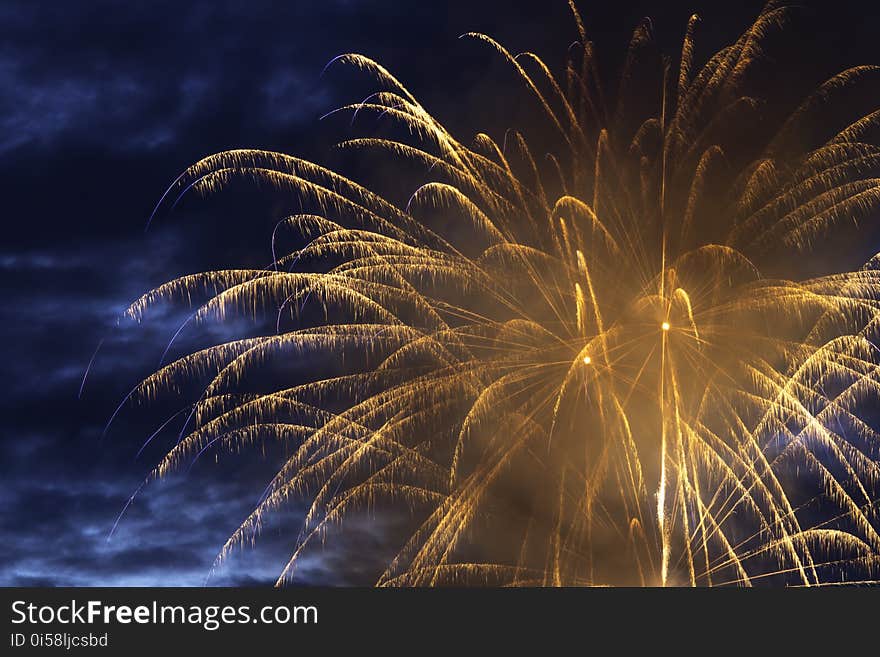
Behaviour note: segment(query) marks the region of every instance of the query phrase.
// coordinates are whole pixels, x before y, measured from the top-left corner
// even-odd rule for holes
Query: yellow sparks
[[[269,312],[275,330],[206,348],[159,369],[134,394],[149,400],[197,378],[207,383],[193,407],[190,430],[155,468],[152,478],[188,465],[204,453],[240,452],[274,442],[288,455],[253,512],[230,538],[219,557],[255,538],[267,514],[303,498],[309,504],[302,531],[278,582],[290,582],[302,555],[322,543],[328,528],[356,517],[411,519],[377,584],[646,585],[809,585],[876,580],[880,557],[880,431],[875,410],[880,402],[880,256],[811,278],[798,274],[831,262],[822,242],[880,211],[880,110],[850,117],[850,90],[877,82],[878,67],[851,68],[822,85],[776,127],[746,84],[784,10],[770,3],[744,35],[699,66],[689,23],[678,69],[671,77],[653,53],[648,22],[636,28],[620,84],[608,94],[584,32],[560,80],[531,52],[514,56],[489,37],[474,34],[510,65],[544,123],[535,142],[513,131],[500,143],[482,132],[467,146],[456,138],[383,66],[359,54],[337,58],[375,78],[380,91],[342,110],[379,116],[399,136],[352,139],[340,148],[376,151],[428,178],[418,189],[394,190],[400,205],[334,171],[291,155],[255,150],[228,151],[202,159],[181,176],[168,199],[191,189],[212,193],[240,176],[290,194],[290,212],[273,234],[273,261],[267,269],[215,271],[178,278],[141,297],[127,313],[138,320],[160,301],[196,303],[194,323]],[[657,340],[657,318],[664,333],[676,326],[675,339]]]

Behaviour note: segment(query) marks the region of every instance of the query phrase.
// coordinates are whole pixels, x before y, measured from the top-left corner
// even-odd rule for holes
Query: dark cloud
[[[25,472],[8,483],[2,499],[8,513],[0,518],[0,528],[7,539],[0,551],[0,582],[13,585],[47,584],[73,586],[100,584],[114,586],[171,585],[268,585],[274,582],[289,557],[302,511],[295,506],[272,517],[265,527],[255,548],[236,550],[214,571],[213,564],[226,538],[251,509],[259,490],[254,474],[245,468],[239,479],[213,476],[205,471],[155,482],[138,496],[112,531],[116,517],[137,483],[129,477],[92,477],[64,471],[45,478],[34,476],[36,472]],[[341,584],[362,582],[365,575],[374,577],[381,563],[384,522],[355,520],[347,525],[347,541],[366,556],[352,561],[352,551],[333,544],[307,552],[297,571],[295,581],[301,584]],[[29,451],[42,451],[27,442],[10,455],[23,462]]]
[[[61,143],[89,144],[118,152],[141,153],[176,147],[187,133],[213,122],[216,114],[230,111],[226,96],[231,85],[244,101],[235,110],[242,125],[260,125],[266,134],[311,118],[327,99],[315,85],[316,72],[287,72],[281,75],[277,69],[297,54],[304,44],[282,38],[283,25],[293,25],[303,8],[282,9],[273,29],[246,4],[181,3],[157,2],[133,6],[112,2],[93,2],[80,5],[37,3],[10,4],[4,7],[3,46],[0,50],[0,84],[4,90],[0,115],[0,153],[24,148],[49,150]],[[262,38],[255,38],[268,26],[271,31]]]

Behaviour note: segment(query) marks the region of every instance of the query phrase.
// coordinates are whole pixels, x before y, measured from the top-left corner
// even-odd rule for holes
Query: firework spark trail
[[[229,151],[204,158],[179,177],[162,202],[190,189],[212,193],[240,176],[289,192],[301,211],[278,223],[272,235],[273,264],[265,270],[228,270],[186,276],[147,293],[127,310],[138,321],[155,304],[207,295],[194,311],[193,324],[237,314],[272,313],[277,333],[213,346],[168,364],[140,384],[132,395],[150,399],[200,376],[210,380],[193,411],[194,428],[162,459],[150,478],[187,466],[209,449],[242,449],[270,439],[293,449],[253,511],[228,541],[217,561],[258,533],[264,516],[293,499],[312,499],[299,539],[278,583],[291,580],[299,556],[332,525],[367,508],[409,509],[413,528],[377,583],[382,585],[491,584],[521,585],[831,583],[876,580],[880,564],[880,435],[868,410],[880,400],[880,360],[873,340],[880,326],[880,258],[855,271],[807,279],[766,277],[809,255],[844,220],[862,220],[880,209],[880,147],[871,141],[880,126],[880,110],[854,117],[815,143],[797,135],[816,106],[834,107],[835,92],[877,82],[877,67],[856,67],[834,77],[794,111],[769,140],[748,137],[759,101],[747,95],[746,81],[769,34],[785,22],[786,9],[770,2],[744,35],[697,67],[695,60],[696,15],[688,23],[677,72],[660,64],[655,102],[623,103],[651,44],[650,23],[642,23],[633,35],[617,99],[603,87],[582,19],[572,4],[580,41],[561,83],[532,52],[514,56],[486,35],[472,33],[511,65],[561,146],[540,165],[524,136],[510,130],[501,147],[482,132],[468,148],[447,131],[388,70],[362,55],[343,55],[333,60],[373,75],[381,89],[343,111],[374,114],[414,135],[410,141],[375,136],[342,142],[345,150],[375,149],[424,168],[432,180],[415,190],[404,208],[328,168],[288,155],[255,150]],[[342,371],[261,392],[243,390],[270,364],[294,363],[306,354],[359,352]],[[282,316],[298,319],[308,305],[324,308],[325,324],[282,330]],[[285,255],[276,234],[282,225],[303,237],[304,246]]]

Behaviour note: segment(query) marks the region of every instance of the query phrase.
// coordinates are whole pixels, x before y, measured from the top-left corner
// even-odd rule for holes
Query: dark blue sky
[[[429,108],[459,131],[504,130],[508,98],[492,92],[497,64],[482,46],[455,39],[471,29],[493,34],[515,51],[529,49],[558,64],[576,34],[564,1],[446,3],[333,0],[318,2],[6,2],[0,3],[0,175],[3,181],[3,237],[0,243],[0,326],[4,365],[0,446],[0,585],[194,585],[203,583],[220,546],[255,504],[279,456],[205,459],[185,474],[145,487],[108,541],[116,517],[143,478],[177,436],[182,419],[174,421],[137,457],[144,440],[178,407],[124,408],[103,438],[104,426],[128,390],[153,369],[182,318],[178,312],[159,313],[143,325],[115,324],[121,310],[138,295],[174,276],[216,266],[265,265],[269,260],[269,236],[280,211],[277,200],[250,190],[233,191],[221,201],[188,200],[172,213],[162,213],[147,234],[142,230],[155,202],[180,171],[200,157],[222,149],[248,146],[277,149],[331,162],[330,146],[352,134],[347,121],[318,122],[318,117],[342,103],[362,98],[372,87],[346,71],[319,72],[334,55],[351,51],[369,54],[398,74]],[[661,44],[673,51],[693,10],[703,14],[702,43],[709,49],[736,38],[762,3],[657,2],[579,3],[590,32],[613,64],[640,16],[652,15]],[[787,64],[810,80],[853,63],[876,63],[876,6],[837,2],[819,21],[808,9],[793,30],[802,50]],[[346,545],[357,545],[357,558],[333,540],[303,563],[299,579],[306,584],[370,583],[387,549],[389,522],[374,519],[347,525]],[[213,584],[271,583],[283,566],[299,524],[295,507],[270,526],[255,549],[238,554],[208,581]],[[220,327],[182,335],[172,356],[231,329]],[[78,399],[85,368],[100,340],[104,342]],[[831,4],[807,2],[813,9]]]

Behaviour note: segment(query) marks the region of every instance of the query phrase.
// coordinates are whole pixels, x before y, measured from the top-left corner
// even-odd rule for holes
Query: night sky
[[[254,146],[297,154],[334,165],[333,143],[370,132],[369,123],[351,126],[348,118],[318,119],[345,102],[358,101],[375,88],[362,76],[324,65],[341,52],[361,52],[383,63],[460,136],[483,130],[497,137],[515,121],[498,60],[482,45],[456,38],[467,30],[493,35],[513,51],[532,50],[558,68],[577,33],[564,0],[529,2],[428,2],[325,0],[318,2],[4,2],[0,3],[0,173],[3,191],[0,271],[3,384],[0,448],[0,585],[231,585],[272,583],[288,557],[300,523],[296,507],[276,517],[257,544],[210,573],[218,549],[256,503],[279,456],[251,454],[199,461],[189,471],[145,487],[109,536],[120,511],[154,464],[176,439],[184,418],[178,415],[138,454],[150,435],[182,405],[171,400],[148,408],[125,405],[104,434],[105,426],[128,391],[155,367],[184,316],[172,308],[139,325],[118,319],[122,310],[141,294],[175,276],[214,267],[265,266],[271,261],[269,242],[274,223],[284,215],[283,200],[243,184],[211,199],[188,198],[172,211],[160,211],[148,232],[144,226],[164,190],[185,167],[213,151]],[[652,16],[659,44],[674,57],[690,13],[702,14],[698,56],[735,39],[761,7],[762,2],[579,2],[604,62],[612,72],[639,17]],[[848,65],[880,62],[876,48],[877,2],[807,2],[794,14],[785,57],[767,54],[796,80],[809,85]],[[307,584],[370,584],[387,555],[393,521],[379,517],[347,524],[344,542],[330,541],[302,564],[296,581]],[[242,331],[229,327],[201,327],[181,334],[164,361],[191,348]],[[81,391],[84,373],[99,342],[99,349]]]

